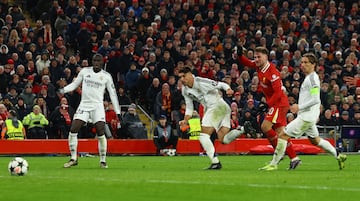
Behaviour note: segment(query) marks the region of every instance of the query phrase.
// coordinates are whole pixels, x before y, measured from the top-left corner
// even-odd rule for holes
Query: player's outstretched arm
[[[356,87],[360,86],[360,78],[358,78],[346,76],[345,78],[344,76],[344,80],[347,86],[348,85],[350,87]]]
[[[73,81],[73,82],[63,88],[63,90],[60,89],[59,91],[61,94],[61,90],[63,94],[66,93],[73,91],[79,87],[83,80],[83,74],[82,72],[84,71],[80,71],[78,75]]]

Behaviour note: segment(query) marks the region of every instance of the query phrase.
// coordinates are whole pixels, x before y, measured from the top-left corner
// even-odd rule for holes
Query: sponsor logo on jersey
[[[279,76],[278,76],[274,74],[273,73],[271,82],[273,82],[279,79]]]

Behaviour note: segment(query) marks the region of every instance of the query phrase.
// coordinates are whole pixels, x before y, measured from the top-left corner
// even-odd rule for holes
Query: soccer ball
[[[20,157],[16,157],[10,161],[8,165],[8,169],[11,175],[22,176],[26,174],[28,172],[29,166],[28,162],[24,159]]]
[[[176,149],[168,149],[166,153],[168,156],[175,156],[176,154]]]

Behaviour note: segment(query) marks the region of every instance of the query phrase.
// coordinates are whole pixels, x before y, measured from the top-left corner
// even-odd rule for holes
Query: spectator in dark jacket
[[[85,58],[86,56],[88,46],[88,42],[90,38],[90,32],[88,30],[85,22],[82,22],[80,26],[80,30],[78,31],[76,36],[77,42],[77,46],[80,53],[80,58]]]
[[[32,88],[33,88],[31,84],[29,82],[25,87],[23,91],[19,96],[19,98],[21,98],[26,106],[30,108],[32,108],[32,107],[34,103],[34,99],[35,101],[36,96],[33,92],[32,94]]]
[[[80,23],[78,19],[76,14],[72,14],[74,15],[71,15],[71,20],[68,24],[68,27],[66,31],[66,40],[70,45],[72,47],[77,49],[77,34],[80,30]]]
[[[147,101],[146,100],[146,96],[143,95],[146,94],[147,90],[151,85],[152,84],[153,76],[149,73],[149,69],[146,67],[145,66],[142,70],[142,73],[137,83],[137,89],[139,97],[139,103],[147,109],[148,107]]]
[[[174,134],[172,127],[167,122],[167,118],[165,115],[161,115],[159,119],[159,123],[158,124],[155,128],[154,133],[154,143],[157,149],[156,150],[156,154],[158,155],[162,154],[166,154],[164,150],[166,148],[171,146],[172,149],[176,149],[177,144],[178,140],[178,136]]]
[[[137,97],[136,89],[137,83],[138,80],[141,74],[141,71],[137,69],[137,67],[136,63],[131,63],[129,71],[126,74],[125,78],[125,82],[126,90],[129,92],[131,100],[134,102]]]
[[[161,87],[160,82],[158,78],[154,78],[151,85],[148,89],[146,93],[146,99],[150,107],[149,108],[150,113],[153,114],[154,114],[155,109],[153,109],[157,106],[155,105],[156,99],[157,94],[161,91]]]
[[[107,67],[106,70],[110,73],[113,78],[115,85],[118,84],[118,77],[120,73],[122,67],[127,64],[121,63],[121,51],[117,49],[113,48],[112,48],[108,57]]]

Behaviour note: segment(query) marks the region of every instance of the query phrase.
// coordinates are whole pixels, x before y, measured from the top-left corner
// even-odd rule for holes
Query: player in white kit
[[[107,140],[105,136],[105,111],[103,103],[105,89],[107,89],[116,114],[120,115],[120,107],[118,101],[114,84],[110,74],[102,69],[104,63],[102,54],[95,54],[92,59],[92,67],[83,68],[73,82],[59,91],[62,93],[67,93],[75,90],[81,85],[82,89],[81,100],[73,119],[68,139],[71,156],[71,160],[64,164],[65,169],[78,164],[77,157],[78,133],[81,127],[90,120],[94,123],[97,133],[99,154],[100,158],[100,168],[109,168],[106,162]]]
[[[204,114],[201,125],[201,131],[199,140],[211,161],[211,165],[208,169],[221,169],[222,166],[219,160],[215,155],[215,149],[213,144],[210,139],[210,136],[215,130],[220,141],[225,144],[228,144],[242,134],[246,132],[250,132],[251,126],[249,124],[243,127],[239,130],[230,130],[230,117],[231,111],[230,107],[223,99],[219,91],[221,89],[225,91],[227,95],[232,95],[233,91],[227,83],[219,82],[205,78],[194,76],[190,67],[185,67],[179,70],[179,77],[184,86],[182,88],[182,94],[185,98],[186,108],[184,120],[179,121],[181,127],[187,125],[189,120],[192,116],[194,110],[193,101],[196,101],[200,103],[204,106]]]
[[[344,168],[344,163],[346,159],[346,155],[341,154],[337,152],[336,148],[331,145],[328,141],[323,139],[319,137],[319,133],[317,128],[316,123],[320,114],[320,107],[321,103],[320,96],[320,82],[319,77],[315,70],[318,64],[317,59],[315,55],[311,53],[307,53],[303,55],[301,62],[301,67],[306,77],[301,85],[299,96],[298,107],[298,115],[296,119],[290,122],[280,134],[279,137],[276,149],[275,150],[272,161],[267,165],[259,169],[264,171],[276,170],[279,162],[284,155],[287,144],[288,139],[291,137],[299,137],[304,134],[308,136],[308,138],[312,144],[320,147],[325,150],[332,155],[337,159],[340,170]]]

